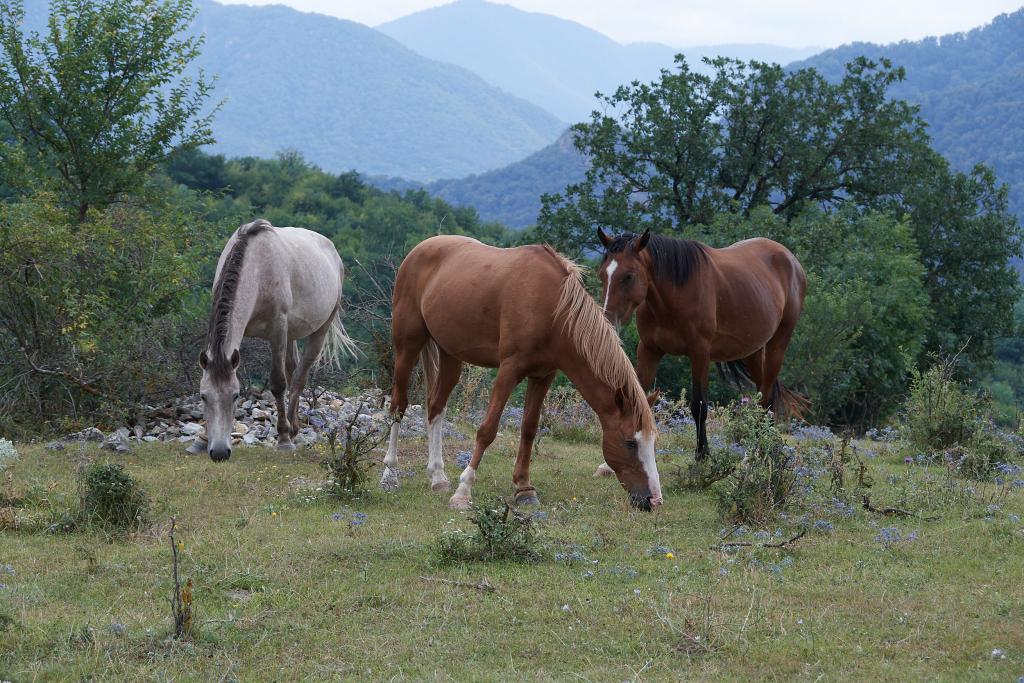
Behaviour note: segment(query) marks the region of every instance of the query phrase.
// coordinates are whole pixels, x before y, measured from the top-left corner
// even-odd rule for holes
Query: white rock
[[[195,422],[188,422],[181,426],[180,431],[183,435],[190,436],[194,436],[204,429],[199,423]]]

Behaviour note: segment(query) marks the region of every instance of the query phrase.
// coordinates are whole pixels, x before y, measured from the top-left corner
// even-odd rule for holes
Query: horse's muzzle
[[[647,512],[652,511],[652,502],[650,493],[646,491],[635,491],[630,493],[630,503],[635,508]]]
[[[219,448],[213,449],[212,447],[209,451],[210,458],[215,462],[220,462],[228,460],[231,455],[231,448]]]

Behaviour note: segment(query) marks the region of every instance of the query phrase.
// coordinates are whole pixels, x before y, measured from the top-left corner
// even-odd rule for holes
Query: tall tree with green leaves
[[[924,127],[912,106],[886,97],[887,87],[903,78],[903,71],[884,61],[857,60],[849,64],[844,79],[833,85],[811,68],[789,73],[780,66],[722,58],[706,61],[715,71],[710,75],[696,73],[678,56],[675,71],[664,70],[659,81],[622,86],[609,96],[599,96],[603,111],[595,111],[590,122],[574,125],[575,145],[591,162],[585,180],[566,188],[563,194],[545,197],[537,232],[545,239],[574,250],[594,243],[594,227],[678,233],[695,224],[709,224],[718,212],[740,212],[747,216],[754,207],[768,205],[777,214],[790,219],[809,205],[865,204],[890,191],[910,166],[915,151],[926,143]]]
[[[195,80],[182,74],[198,54],[202,39],[187,32],[195,15],[191,0],[52,0],[46,32],[22,32],[26,14],[22,0],[0,0],[0,116],[9,131],[1,155],[8,185],[28,191],[38,190],[40,183],[52,183],[63,201],[81,222],[91,207],[103,207],[144,186],[152,169],[176,150],[194,148],[213,141],[210,125],[213,112],[202,113],[212,87],[201,73]]]

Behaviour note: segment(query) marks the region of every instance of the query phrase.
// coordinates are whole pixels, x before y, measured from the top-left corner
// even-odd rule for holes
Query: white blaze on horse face
[[[616,260],[612,259],[609,263],[606,268],[607,279],[605,300],[604,301],[603,312],[607,314],[607,309],[611,288],[613,275],[619,265]]]
[[[651,507],[656,507],[662,504],[662,494],[660,486],[660,479],[655,460],[655,433],[647,434],[638,431],[634,437],[639,444],[638,455],[642,466],[648,478],[648,485],[651,492]]]
[[[427,471],[430,476],[432,490],[448,490],[449,481],[444,471],[444,464],[442,455],[444,411],[429,421],[427,430],[428,450],[428,458]]]

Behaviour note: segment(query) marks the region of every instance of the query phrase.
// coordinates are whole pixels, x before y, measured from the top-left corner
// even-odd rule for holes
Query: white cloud
[[[768,43],[796,47],[811,45],[829,47],[853,41],[890,42],[968,30],[989,21],[997,14],[1017,10],[1022,0],[834,0],[778,0],[771,2],[760,0],[575,0],[503,0],[507,4],[526,10],[547,13],[575,21],[606,34],[620,42],[653,41],[679,46],[728,43]],[[315,11],[371,25],[382,23],[445,2],[437,0],[246,0],[246,4],[282,3],[304,11]]]

